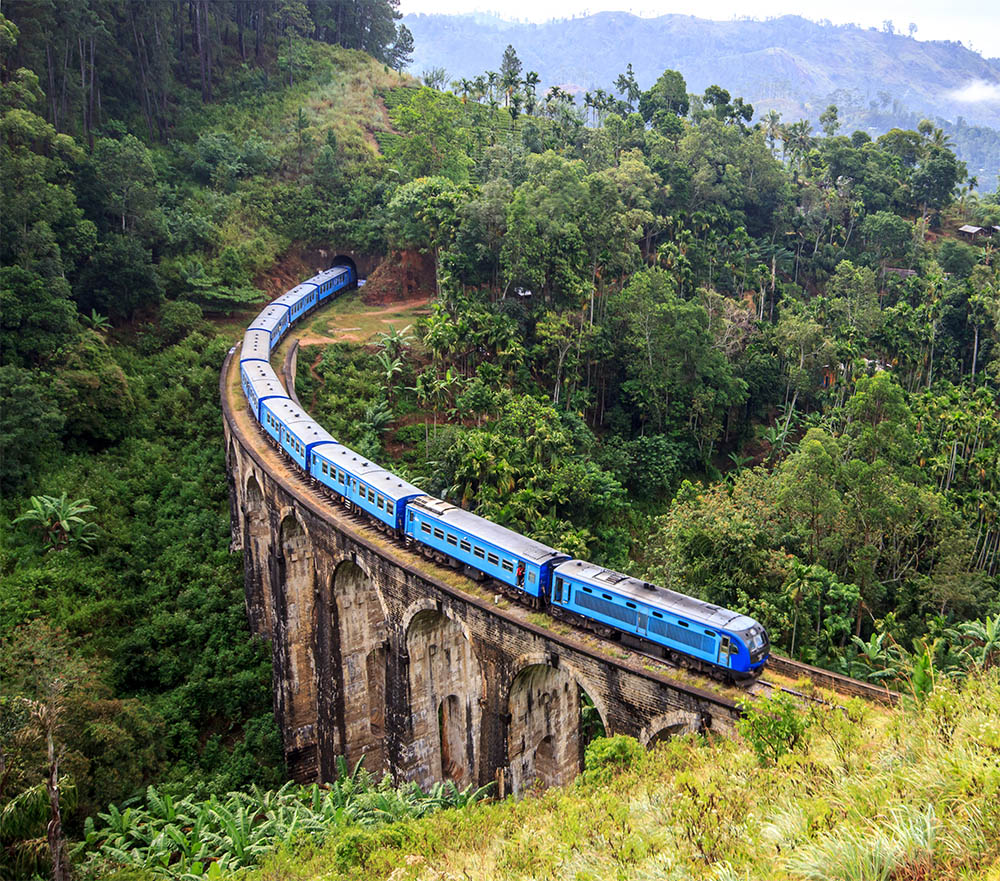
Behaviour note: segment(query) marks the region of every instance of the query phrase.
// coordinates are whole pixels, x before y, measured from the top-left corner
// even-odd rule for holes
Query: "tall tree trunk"
[[[50,818],[47,828],[47,837],[53,873],[53,881],[66,881],[68,874],[65,852],[65,843],[62,829],[59,784],[59,769],[60,757],[55,746],[51,720],[45,720],[47,754],[49,771],[46,783],[50,805]]]
[[[89,123],[87,110],[88,106],[86,91],[87,80],[86,75],[86,51],[82,35],[77,37],[77,49],[79,57],[80,75],[80,89],[83,131],[85,135],[89,135]]]
[[[196,45],[199,57],[201,90],[201,98],[203,103],[207,103],[209,99],[209,88],[207,78],[206,51],[206,38],[203,34],[202,13],[202,5],[201,0],[196,0],[194,7],[196,30]]]
[[[95,82],[96,60],[96,37],[92,35],[90,39],[90,74],[88,104],[88,118],[90,122],[90,130],[88,134],[88,138],[90,149],[93,150],[93,131],[95,111]]]
[[[975,388],[976,370],[978,354],[979,330],[979,326],[977,322],[974,326],[974,346],[972,358],[971,375],[971,384]]]
[[[59,118],[55,85],[53,62],[50,43],[46,43],[46,64],[49,86],[48,91],[50,103],[51,120],[54,127],[58,132],[59,128]]]

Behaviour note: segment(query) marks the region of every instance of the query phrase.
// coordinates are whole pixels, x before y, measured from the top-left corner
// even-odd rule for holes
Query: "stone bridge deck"
[[[271,642],[274,666],[274,703],[290,771],[300,782],[332,777],[336,756],[363,761],[371,772],[387,771],[398,781],[432,782],[449,778],[461,786],[496,781],[500,794],[519,791],[537,781],[547,786],[568,782],[579,772],[582,760],[581,705],[583,692],[592,700],[608,733],[627,733],[646,743],[680,732],[708,729],[728,731],[738,715],[736,689],[704,683],[609,641],[602,640],[511,604],[448,568],[428,562],[350,514],[313,485],[266,441],[247,409],[239,384],[238,348],[226,358],[220,382],[230,492],[233,548],[244,552],[246,603],[252,631]]]

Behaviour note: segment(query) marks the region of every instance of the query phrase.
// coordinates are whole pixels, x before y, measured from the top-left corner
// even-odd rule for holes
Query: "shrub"
[[[753,748],[762,766],[774,764],[780,757],[793,750],[802,740],[808,728],[808,720],[798,709],[793,699],[781,692],[768,697],[743,699],[739,704],[744,715],[736,725],[740,734]]]
[[[623,735],[615,735],[610,737],[597,737],[587,747],[585,755],[585,778],[591,782],[607,782],[619,774],[639,768],[646,759],[646,751],[634,738]]]

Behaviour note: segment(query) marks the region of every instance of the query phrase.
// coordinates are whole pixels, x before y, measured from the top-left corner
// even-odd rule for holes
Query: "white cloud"
[[[962,87],[948,92],[948,99],[963,103],[1000,103],[1000,84],[992,83],[982,80],[973,80]]]

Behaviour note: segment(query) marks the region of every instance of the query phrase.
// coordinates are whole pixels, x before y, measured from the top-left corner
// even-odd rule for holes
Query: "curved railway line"
[[[776,655],[772,651],[767,673],[789,678],[791,685],[762,678],[742,689],[730,687],[719,693],[719,684],[707,679],[704,686],[683,681],[702,677],[659,657],[632,646],[626,649],[618,642],[601,638],[589,632],[577,631],[584,641],[573,639],[559,631],[569,629],[553,620],[551,628],[545,628],[547,637],[572,643],[576,649],[595,653],[609,662],[635,667],[636,662],[651,675],[668,677],[713,703],[727,715],[739,715],[736,699],[741,691],[754,695],[782,691],[804,701],[830,702],[793,686],[805,677],[815,686],[838,696],[856,697],[891,706],[899,702],[899,695],[889,689]],[[238,409],[242,409],[246,425],[233,425],[248,439],[253,438],[258,442],[251,444],[260,458],[260,464],[311,506],[318,506],[323,515],[334,521],[337,528],[349,531],[358,539],[377,538],[380,546],[386,546],[386,536],[379,533],[363,518],[344,509],[331,493],[314,480],[306,477],[247,414],[245,408],[240,408],[239,362],[231,353],[223,370],[221,385],[223,404],[228,416],[235,415],[233,395]],[[396,562],[405,559],[407,568],[419,569],[423,576],[439,581],[444,574],[453,585],[456,578],[468,584],[462,594],[482,595],[474,582],[409,550],[397,542],[390,542]],[[291,336],[278,374],[289,397],[299,405],[295,385],[299,339]],[[512,616],[523,626],[537,628],[538,615],[516,607],[501,609],[494,598],[492,613]],[[440,585],[449,593],[456,587]]]

